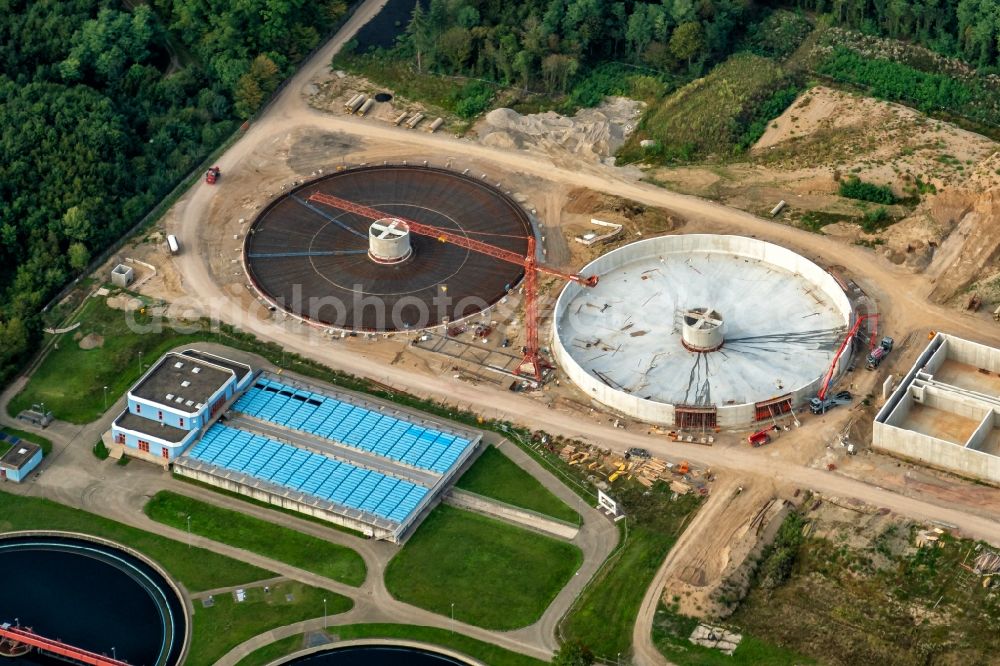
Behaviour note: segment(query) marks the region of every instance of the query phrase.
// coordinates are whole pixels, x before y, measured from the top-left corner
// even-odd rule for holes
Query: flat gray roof
[[[21,439],[16,445],[15,443],[10,450],[0,458],[0,465],[13,469],[19,469],[27,463],[41,448],[39,445]]]
[[[219,366],[230,369],[235,373],[237,380],[240,380],[252,370],[248,365],[205,352],[193,349],[186,349],[180,353],[191,358],[198,359]]]
[[[188,413],[194,413],[235,374],[233,370],[187,355],[171,352],[162,357],[136,386],[130,392],[133,396],[157,403],[169,406],[174,409]]]
[[[172,426],[125,411],[115,421],[115,426],[134,431],[173,443],[178,443],[183,440],[189,431]]]

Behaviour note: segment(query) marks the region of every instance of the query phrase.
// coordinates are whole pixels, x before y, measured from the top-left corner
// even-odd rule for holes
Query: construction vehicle
[[[895,341],[890,337],[883,337],[880,345],[872,350],[867,357],[867,369],[872,370],[876,369],[882,361],[889,353],[892,349]]]
[[[861,325],[870,320],[867,344],[869,351],[873,351],[876,347],[876,340],[879,316],[876,312],[876,314],[862,314],[858,316],[835,355],[827,371],[820,389],[815,397],[810,400],[810,408],[813,413],[823,413],[827,407],[836,405],[828,404],[826,399],[835,373],[841,358],[848,346],[855,340],[864,341],[866,336],[861,335]],[[883,344],[887,339],[891,350],[892,338],[883,338]],[[817,407],[821,411],[816,411]]]
[[[532,378],[536,386],[541,384],[544,370],[553,367],[542,355],[538,334],[537,284],[539,272],[551,276],[574,282],[584,287],[595,287],[600,279],[597,275],[587,276],[565,273],[537,263],[536,240],[533,234],[526,236],[526,253],[522,254],[486,243],[449,230],[393,215],[325,193],[314,192],[307,200],[373,220],[377,220],[392,217],[406,223],[411,233],[431,238],[443,243],[448,243],[524,267],[523,285],[525,316],[525,341],[522,360],[514,370],[515,374]]]
[[[215,184],[221,176],[221,169],[217,166],[213,166],[206,171],[205,178],[205,182],[208,184]]]
[[[852,401],[852,394],[848,391],[841,391],[834,395],[823,399],[815,397],[810,400],[810,411],[814,414],[822,414],[839,405],[848,404]]]
[[[778,427],[774,425],[771,425],[748,436],[748,442],[752,447],[757,448],[769,443],[771,441],[771,437],[769,433]]]

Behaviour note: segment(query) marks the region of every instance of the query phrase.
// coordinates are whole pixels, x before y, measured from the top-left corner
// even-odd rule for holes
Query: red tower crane
[[[858,333],[863,322],[869,319],[873,321],[870,330],[869,352],[876,347],[877,325],[878,327],[879,314],[861,314],[857,318],[842,343],[835,356],[825,377],[822,385],[817,395],[820,400],[824,400],[828,391],[837,367],[839,360],[850,342]]]
[[[522,255],[466,236],[455,232],[386,213],[328,194],[316,192],[309,196],[309,200],[374,220],[387,219],[398,219],[407,224],[411,233],[429,237],[521,266],[525,269],[524,287],[526,340],[524,356],[515,373],[521,375],[529,375],[539,382],[542,377],[542,369],[551,366],[541,355],[538,341],[537,302],[537,271],[588,287],[595,287],[598,282],[598,275],[586,277],[576,274],[569,274],[538,264],[535,252],[535,237],[527,236],[527,255]]]

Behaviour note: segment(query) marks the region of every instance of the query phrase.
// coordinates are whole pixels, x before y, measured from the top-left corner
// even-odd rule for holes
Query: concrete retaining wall
[[[913,366],[876,416],[873,426],[873,446],[888,453],[970,477],[1000,485],[1000,457],[980,450],[999,422],[997,411],[1000,398],[953,386],[934,380],[932,375],[947,359],[991,370],[1000,367],[1000,350],[969,341],[938,333],[921,354]],[[926,435],[903,427],[915,402],[977,421],[979,425],[965,442],[955,443]]]
[[[740,256],[775,265],[802,276],[817,286],[834,304],[843,315],[846,328],[853,324],[853,313],[849,299],[833,276],[811,261],[783,247],[748,237],[724,235],[689,234],[658,237],[629,244],[599,257],[579,272],[584,275],[607,274],[644,257],[675,253],[710,252]],[[559,330],[570,302],[586,287],[570,281],[564,288],[557,301],[553,315],[552,352],[557,364],[569,378],[589,396],[617,411],[645,422],[674,426],[674,405],[640,397],[612,388],[590,373],[574,360],[564,344]],[[755,403],[746,404],[718,406],[717,423],[721,428],[737,428],[749,426],[755,422]],[[825,378],[821,376],[808,384],[791,389],[793,407],[799,407],[816,394]],[[842,374],[850,362],[850,354],[845,353],[838,364],[837,375]],[[759,396],[760,401],[772,396]]]
[[[935,438],[910,430],[876,422],[873,431],[873,446],[896,455],[967,476],[981,479],[993,483],[1000,484],[1000,457]]]
[[[950,360],[995,372],[1000,372],[1000,350],[970,341],[958,338],[949,337],[947,341],[948,350],[947,356]]]
[[[192,479],[286,509],[307,515],[360,532],[370,537],[397,542],[397,536],[394,532],[377,528],[369,524],[352,520],[347,517],[306,504],[268,491],[243,484],[234,479],[226,479],[201,470],[192,469],[178,464],[173,467],[174,473]]]

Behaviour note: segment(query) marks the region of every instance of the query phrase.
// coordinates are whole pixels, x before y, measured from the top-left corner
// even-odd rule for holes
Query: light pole
[[[454,607],[455,606],[454,602],[451,602],[451,623],[452,627],[451,628],[453,633],[455,633],[455,628]]]
[[[107,400],[107,396],[108,386],[104,386],[103,388],[104,392],[104,408],[106,412],[108,408]]]
[[[138,351],[139,365],[139,373],[141,376],[142,372],[142,351]]]
[[[113,646],[112,645],[113,658],[116,662],[117,661],[116,652],[116,648]]]
[[[187,528],[189,537],[188,541],[189,549],[192,547],[192,543],[191,522],[191,518],[190,514],[186,516],[187,524]]]
[[[324,609],[324,623],[323,625],[325,630],[327,627],[327,599],[325,598],[323,599]]]

